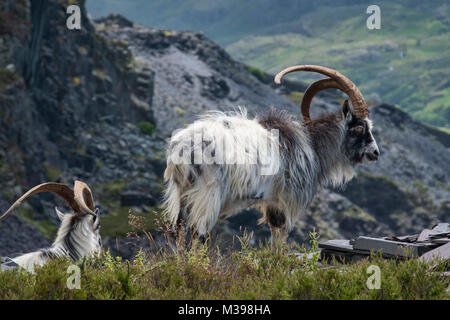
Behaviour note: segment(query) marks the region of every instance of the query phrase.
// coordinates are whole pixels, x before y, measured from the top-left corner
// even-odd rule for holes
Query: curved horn
[[[95,206],[91,190],[90,189],[86,183],[79,181],[75,181],[74,188],[74,199],[77,204],[80,208],[81,212],[89,214],[96,216],[95,210]]]
[[[327,76],[335,80],[341,86],[343,91],[349,96],[352,102],[354,109],[354,113],[356,117],[360,118],[364,118],[369,116],[369,112],[365,101],[361,93],[354,83],[337,71],[326,67],[314,65],[299,65],[284,69],[276,75],[274,80],[276,84],[281,84],[281,78],[285,75],[292,72],[299,71],[316,72]]]
[[[65,200],[74,212],[79,212],[80,209],[77,203],[74,199],[74,191],[69,187],[65,184],[60,183],[48,182],[49,183],[44,183],[37,186],[31,189],[27,192],[14,203],[0,218],[0,222],[2,221],[16,208],[26,199],[31,196],[43,192],[49,192],[54,193],[58,195]]]
[[[303,96],[301,103],[301,112],[303,116],[305,122],[311,121],[310,114],[309,109],[310,111],[310,105],[312,100],[317,93],[323,90],[331,88],[336,89],[340,89],[338,90],[344,91],[340,85],[335,80],[330,78],[325,78],[327,79],[322,79],[312,83],[306,90]]]

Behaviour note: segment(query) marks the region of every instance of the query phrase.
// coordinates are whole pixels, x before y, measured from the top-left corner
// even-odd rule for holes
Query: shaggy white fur
[[[205,235],[213,228],[219,216],[230,215],[248,207],[258,207],[264,212],[269,208],[276,208],[285,213],[284,228],[291,229],[296,218],[307,207],[318,187],[325,184],[340,185],[351,179],[354,174],[353,167],[342,153],[341,148],[345,133],[345,119],[337,120],[326,137],[328,147],[318,153],[313,147],[309,130],[301,123],[290,118],[274,116],[274,119],[289,128],[288,137],[275,130],[263,126],[260,119],[248,119],[245,109],[231,113],[213,112],[178,131],[172,136],[167,153],[167,167],[164,175],[167,185],[165,195],[166,215],[174,226],[181,217],[188,227],[195,227],[199,235]],[[321,157],[327,158],[319,161]]]

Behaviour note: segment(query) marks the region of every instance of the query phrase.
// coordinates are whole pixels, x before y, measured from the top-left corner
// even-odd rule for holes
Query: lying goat
[[[2,221],[27,198],[35,194],[43,192],[52,192],[62,197],[74,212],[65,214],[55,208],[57,215],[61,221],[61,225],[58,231],[56,239],[50,248],[46,248],[35,252],[29,253],[10,259],[8,263],[2,267],[7,268],[12,265],[17,265],[33,273],[35,265],[42,266],[50,259],[64,256],[68,256],[74,261],[78,260],[83,257],[99,253],[102,247],[102,243],[100,233],[100,223],[98,211],[94,206],[94,202],[90,188],[84,183],[80,181],[75,181],[74,190],[65,184],[55,183],[43,183],[31,189],[16,201],[0,218],[0,222]]]
[[[297,217],[307,208],[318,188],[326,185],[339,186],[350,180],[354,175],[354,167],[358,164],[379,159],[379,150],[371,131],[372,127],[367,106],[361,93],[351,81],[337,71],[325,67],[310,65],[302,65],[285,69],[274,77],[277,84],[285,74],[295,71],[317,72],[330,77],[314,82],[305,92],[301,106],[303,122],[283,112],[272,110],[269,114],[248,120],[245,111],[229,115],[218,112],[206,116],[174,134],[171,139],[167,153],[167,167],[164,174],[167,185],[165,193],[166,213],[176,230],[177,244],[179,248],[184,246],[185,226],[193,228],[199,237],[204,238],[220,217],[230,215],[248,207],[256,207],[264,213],[261,221],[269,223],[273,240],[276,234],[285,240]],[[353,111],[346,100],[340,111],[312,121],[309,115],[310,104],[315,94],[327,88],[338,88],[349,96],[353,106]],[[236,156],[244,161],[232,163],[226,161],[230,155],[226,150],[240,150]],[[265,164],[276,169],[267,172]],[[264,145],[269,146],[265,151],[258,147]],[[199,159],[198,154],[209,157]],[[217,162],[218,152],[222,158]]]

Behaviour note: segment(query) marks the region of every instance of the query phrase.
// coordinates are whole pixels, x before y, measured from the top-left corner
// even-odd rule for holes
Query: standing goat
[[[65,184],[48,182],[41,184],[31,189],[16,201],[0,218],[0,222],[2,221],[27,198],[35,194],[43,192],[50,192],[59,195],[70,207],[73,211],[73,213],[64,214],[55,208],[57,215],[61,221],[61,225],[58,231],[56,239],[50,248],[46,248],[10,259],[6,266],[13,264],[17,265],[33,273],[35,265],[43,266],[50,259],[64,256],[68,256],[74,261],[78,260],[83,257],[100,253],[102,246],[100,231],[100,223],[98,211],[95,207],[91,190],[86,184],[80,181],[75,181],[74,190]]]
[[[276,235],[285,240],[299,214],[307,208],[318,188],[325,185],[340,186],[353,178],[355,166],[366,161],[377,161],[380,152],[371,132],[372,127],[367,106],[361,93],[353,83],[339,72],[322,66],[302,65],[288,68],[276,75],[275,82],[279,84],[283,76],[290,72],[301,71],[317,72],[330,77],[314,82],[305,92],[301,106],[303,122],[299,121],[284,112],[272,110],[266,115],[249,120],[245,111],[232,114],[215,112],[196,121],[172,136],[167,153],[167,167],[164,175],[167,185],[165,193],[166,214],[175,228],[178,248],[184,248],[185,226],[195,229],[198,236],[203,239],[217,222],[218,217],[230,215],[248,207],[257,207],[263,214],[261,221],[269,224],[273,241]],[[309,115],[310,104],[315,94],[327,88],[339,89],[349,96],[353,106],[353,111],[346,100],[338,112],[312,121]],[[240,150],[237,155],[244,162],[209,161],[217,156],[223,145],[225,150]],[[268,164],[278,169],[266,174],[264,164]],[[209,158],[199,160],[198,154],[209,154]],[[269,151],[259,149],[264,143],[269,145]],[[277,132],[275,139],[271,132]]]

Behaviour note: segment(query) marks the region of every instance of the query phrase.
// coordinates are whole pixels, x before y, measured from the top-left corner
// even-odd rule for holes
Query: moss
[[[427,194],[428,194],[428,188],[423,182],[419,180],[415,180],[413,183],[413,185],[417,192],[424,195]]]
[[[435,181],[437,186],[441,189],[443,189],[449,192],[450,192],[450,185],[437,180]]]
[[[99,79],[101,80],[105,80],[107,77],[107,76],[104,70],[102,69],[97,68],[93,70],[93,75]]]
[[[136,124],[136,126],[140,129],[141,133],[151,136],[155,131],[155,127],[153,123],[146,121],[141,121]]]
[[[107,45],[108,44],[108,40],[107,38],[96,33],[95,36],[97,40],[103,44]]]
[[[17,208],[17,215],[24,221],[30,224],[40,231],[46,239],[51,241],[55,238],[57,233],[58,227],[50,221],[45,219],[41,220],[35,220],[34,212],[30,209],[24,208],[23,206]]]
[[[14,197],[11,191],[9,190],[3,190],[2,192],[6,199],[11,202],[14,201]]]
[[[46,177],[47,175],[48,179],[52,181],[56,181],[61,175],[61,170],[51,165],[46,165],[45,167],[46,173]]]
[[[75,76],[74,78],[73,76],[72,82],[75,87],[79,85],[80,85],[81,81],[81,80],[80,78]]]
[[[165,159],[166,155],[164,150],[152,150],[151,154],[153,155],[152,158],[155,161],[165,161]]]
[[[445,133],[450,134],[450,128],[446,127],[437,127],[439,130]]]
[[[46,239],[53,241],[55,238],[57,234],[58,227],[48,220],[40,220],[35,225],[39,231],[43,234]]]
[[[19,74],[16,73],[4,68],[0,68],[0,91],[4,90],[9,84],[11,84],[20,78]]]
[[[178,116],[182,117],[182,115],[183,117],[186,111],[182,108],[178,106],[177,107],[176,105],[175,110]]]
[[[95,159],[96,168],[100,168],[104,166],[104,163],[99,159]]]
[[[429,210],[426,209],[422,207],[417,207],[413,209],[413,215],[411,215],[415,217],[424,216],[428,216],[430,214]]]
[[[139,213],[133,212],[130,207],[121,207],[117,205],[116,209],[109,214],[101,218],[101,233],[102,237],[121,237],[126,236],[129,232],[137,231],[137,233],[141,233],[141,230],[134,230],[132,226],[130,226],[129,221],[129,215],[131,214],[142,218],[142,226],[143,230],[147,231],[151,231],[156,229],[156,218],[158,217],[158,213],[155,209],[151,208],[150,213]]]
[[[33,220],[34,218],[34,213],[32,212],[33,211],[22,206],[21,206],[17,208],[17,215],[23,219],[24,220]]]
[[[355,218],[367,221],[376,222],[375,218],[372,216],[368,214],[361,208],[356,206],[353,206],[348,208],[342,213],[342,217],[344,218],[348,217],[351,218]]]
[[[86,47],[82,46],[80,46],[78,50],[80,54],[85,55],[87,55],[88,51],[87,51]]]
[[[267,84],[270,82],[270,78],[268,74],[261,70],[257,68],[251,67],[247,67],[248,71],[256,78],[261,82],[265,84]]]
[[[296,103],[301,103],[301,102],[303,98],[304,93],[303,92],[293,91],[286,95],[286,97]]]
[[[106,199],[107,200],[118,200],[120,196],[120,194],[125,187],[127,183],[127,181],[123,180],[120,180],[116,181],[112,181],[105,184],[100,187],[101,192],[102,190],[102,194]]]
[[[358,176],[364,176],[370,179],[377,180],[383,182],[396,188],[399,188],[399,185],[393,180],[387,176],[384,176],[372,174],[365,171],[360,171],[358,174]]]
[[[128,69],[133,70],[137,68],[137,62],[134,56],[130,54],[127,58],[125,62],[125,67]]]

